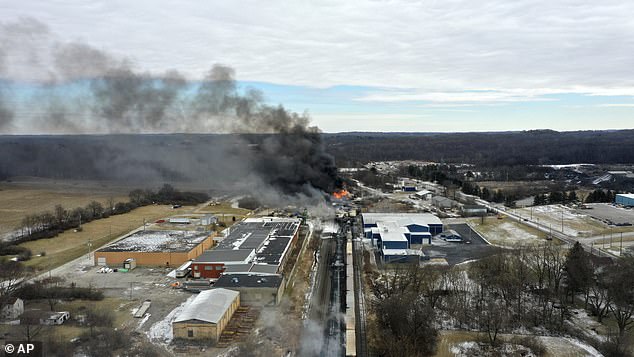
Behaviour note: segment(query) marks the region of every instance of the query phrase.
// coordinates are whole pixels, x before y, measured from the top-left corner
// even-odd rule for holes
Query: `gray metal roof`
[[[194,263],[200,263],[211,262],[215,263],[236,262],[246,261],[253,252],[253,249],[222,250],[216,249],[208,250],[204,252],[198,257],[194,261]]]
[[[255,264],[251,267],[250,272],[255,273],[261,273],[276,274],[278,271],[278,265],[262,264]]]
[[[216,289],[201,291],[191,303],[187,305],[174,321],[174,323],[195,320],[216,324],[220,321],[233,302],[238,298],[240,292],[221,288]]]
[[[301,219],[296,219],[266,217],[262,218],[253,218],[237,223],[230,229],[230,233],[213,249],[207,251],[195,260],[195,262],[216,262],[221,263],[234,262],[244,262],[247,257],[242,253],[234,253],[245,251],[256,251],[256,256],[254,261],[259,263],[279,265],[283,257],[289,249],[291,239],[299,229]]]

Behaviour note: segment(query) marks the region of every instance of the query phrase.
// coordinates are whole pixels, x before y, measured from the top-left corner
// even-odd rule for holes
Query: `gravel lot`
[[[188,299],[193,294],[180,289],[174,289],[169,286],[177,279],[166,276],[170,269],[160,268],[148,268],[140,267],[128,272],[98,273],[100,267],[92,265],[92,260],[85,255],[52,271],[52,275],[64,278],[67,284],[75,283],[78,287],[92,287],[103,290],[106,296],[120,299],[121,305],[130,309],[129,320],[123,324],[130,326],[142,333],[147,333],[153,325],[160,322],[172,311]],[[133,318],[132,311],[147,299],[151,299],[152,303],[145,318]]]

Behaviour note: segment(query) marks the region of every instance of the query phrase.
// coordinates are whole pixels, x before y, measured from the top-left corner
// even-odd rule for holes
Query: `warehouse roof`
[[[424,225],[435,224],[440,225],[442,223],[439,218],[432,214],[426,213],[362,213],[363,220],[364,224],[375,224],[379,221],[398,221],[407,219],[410,223]]]
[[[250,272],[255,273],[261,273],[274,274],[278,272],[278,265],[262,264],[255,264],[251,267]]]
[[[273,265],[279,265],[289,248],[292,239],[298,231],[302,220],[285,218],[266,217],[262,218],[250,218],[236,224],[230,228],[227,236],[212,250],[207,251],[194,261],[199,262],[213,262],[226,263],[234,261],[238,264],[242,264],[254,262]],[[247,250],[249,254],[244,253]]]
[[[634,199],[634,194],[617,194],[617,196],[620,196],[632,199]]]
[[[217,324],[222,318],[231,305],[239,295],[239,292],[222,288],[218,288],[216,289],[201,291],[196,297],[191,304],[187,305],[174,321],[175,323],[194,320]]]
[[[240,264],[238,263],[246,264],[253,259],[254,255],[254,249],[223,250],[214,249],[212,250],[208,250],[204,252],[198,257],[194,261],[194,263],[204,263],[208,262],[219,263],[229,263]]]
[[[272,287],[277,288],[281,286],[283,279],[281,275],[277,275],[239,274],[224,274],[214,283],[214,287],[225,288],[232,288],[243,287],[250,288],[265,287],[270,288]]]
[[[109,252],[126,251],[157,252],[167,252],[165,251],[177,252],[188,251],[194,248],[210,236],[210,232],[204,232],[177,230],[162,230],[158,231],[140,230],[128,235],[121,239],[98,250],[101,251]]]

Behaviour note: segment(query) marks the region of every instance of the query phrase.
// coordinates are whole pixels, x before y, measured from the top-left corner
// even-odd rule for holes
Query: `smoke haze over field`
[[[242,189],[269,203],[279,199],[279,191],[294,197],[319,197],[318,191],[331,191],[336,184],[336,171],[333,158],[325,152],[318,128],[309,126],[309,116],[289,112],[281,106],[274,107],[264,103],[262,93],[251,88],[242,93],[235,83],[235,71],[227,66],[214,64],[201,83],[190,83],[175,69],[158,75],[138,70],[131,61],[109,54],[83,43],[65,43],[57,40],[44,24],[32,19],[22,19],[12,23],[3,23],[0,27],[0,74],[2,78],[0,90],[0,133],[91,134],[212,133],[236,134],[225,137],[213,136],[164,135],[136,136],[125,135],[38,137],[6,137],[0,141],[0,174],[99,179],[208,182],[212,187]],[[7,80],[21,77],[30,71],[29,76],[38,78],[28,95],[20,94],[20,83]]]

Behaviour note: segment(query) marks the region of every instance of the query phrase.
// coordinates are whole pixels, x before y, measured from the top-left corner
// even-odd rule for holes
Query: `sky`
[[[359,131],[408,131],[431,132],[526,130],[531,129],[578,130],[634,128],[634,1],[496,0],[462,1],[447,0],[417,1],[403,0],[381,1],[212,1],[160,0],[111,1],[65,0],[0,0],[0,24],[29,18],[45,25],[48,36],[60,42],[81,42],[130,61],[137,67],[153,73],[176,69],[192,80],[201,80],[214,62],[234,67],[241,88],[253,87],[263,91],[267,102],[310,114],[313,123],[326,132]],[[4,65],[3,79],[21,82],[46,81],[46,66],[12,62],[10,52]],[[0,46],[18,48],[0,37]]]

